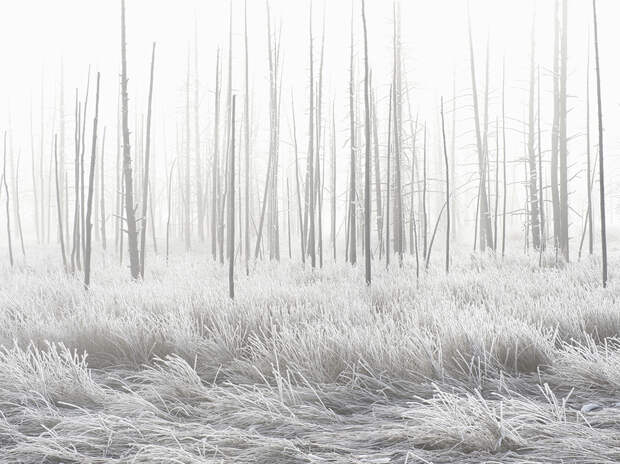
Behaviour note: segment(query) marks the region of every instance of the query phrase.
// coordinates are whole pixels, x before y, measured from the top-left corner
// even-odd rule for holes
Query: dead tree
[[[227,223],[228,235],[228,250],[229,268],[228,272],[229,294],[230,299],[234,299],[234,272],[235,250],[235,236],[234,232],[235,224],[235,117],[236,95],[233,95],[232,100],[231,129],[231,148],[230,165],[229,180],[228,211],[228,219]]]
[[[529,181],[529,201],[530,225],[532,236],[532,242],[534,249],[538,250],[540,246],[541,240],[539,213],[537,170],[537,159],[535,145],[535,112],[534,108],[535,88],[535,22],[533,19],[532,26],[531,39],[530,62],[529,102],[528,117],[528,137],[527,141],[528,157]]]
[[[538,128],[537,126],[538,142],[538,164],[539,174],[538,178],[539,182],[538,188],[539,188],[538,194],[540,221],[540,249],[541,253],[545,250],[546,246],[545,221],[544,207],[545,207],[544,201],[543,180],[542,153],[541,131],[540,90],[540,72],[537,68],[537,79],[538,83],[537,90],[537,113],[538,115],[537,120]]]
[[[186,154],[185,165],[185,196],[183,205],[184,207],[184,216],[185,222],[184,229],[185,249],[188,253],[191,249],[191,196],[190,173],[191,156],[190,149],[191,134],[190,127],[190,62],[189,51],[188,49],[186,88],[186,116],[185,153]]]
[[[5,201],[6,211],[7,237],[8,243],[10,266],[13,267],[14,263],[12,246],[12,242],[10,220],[10,200],[9,191],[6,178],[6,172],[7,142],[7,133],[5,130],[4,134],[3,151],[3,170],[2,179],[6,196],[6,203]]]
[[[401,48],[400,6],[396,2],[394,5],[394,66],[393,87],[394,99],[393,103],[394,157],[395,184],[394,219],[394,246],[399,258],[399,265],[402,266],[404,246],[403,233],[402,180],[401,169],[402,143],[402,104],[401,100],[402,96]]]
[[[219,232],[218,222],[219,216],[220,191],[219,176],[219,125],[220,103],[221,92],[220,75],[220,51],[218,47],[216,62],[216,78],[214,114],[213,158],[212,169],[212,201],[211,224],[211,248],[213,260],[217,260],[217,248]]]
[[[136,222],[133,189],[133,181],[128,120],[127,64],[126,61],[126,34],[125,11],[125,0],[121,0],[121,78],[122,112],[123,150],[123,166],[125,193],[124,195],[125,205],[125,216],[127,236],[127,240],[130,263],[130,274],[133,279],[138,279],[140,274],[140,267],[138,251],[137,229]]]
[[[73,234],[71,261],[72,272],[81,270],[81,245],[80,240],[81,238],[79,217],[80,199],[79,193],[80,189],[80,181],[79,168],[80,164],[79,159],[80,152],[79,148],[80,144],[80,136],[81,106],[78,100],[78,92],[76,88],[75,111],[75,136],[74,134],[75,146],[74,175],[75,201],[74,213]]]
[[[204,195],[202,183],[202,168],[200,142],[200,104],[199,81],[198,50],[197,23],[195,19],[194,38],[194,132],[195,154],[196,159],[195,164],[196,170],[195,174],[197,207],[197,226],[199,239],[201,243],[205,241],[204,226],[205,214],[204,199]]]
[[[568,231],[569,227],[568,218],[568,168],[567,161],[568,155],[567,116],[568,112],[567,107],[567,42],[568,38],[567,25],[567,0],[563,0],[562,5],[562,24],[560,54],[559,111],[559,149],[560,199],[560,249],[566,261],[569,261],[569,235]]]
[[[98,71],[97,75],[96,88],[95,111],[93,124],[92,145],[89,173],[89,184],[86,209],[84,265],[84,285],[87,290],[90,284],[91,264],[92,240],[92,225],[91,221],[92,217],[94,187],[95,179],[96,157],[99,99],[100,75]]]
[[[350,139],[350,169],[348,211],[348,227],[349,231],[348,242],[348,260],[352,265],[356,265],[357,255],[356,224],[356,168],[355,163],[356,159],[356,126],[354,102],[355,95],[354,70],[354,37],[353,20],[351,24],[350,64],[349,99]]]
[[[154,73],[155,54],[156,44],[152,43],[152,54],[151,61],[147,116],[146,131],[145,154],[144,164],[143,185],[142,212],[142,217],[140,241],[140,276],[143,280],[144,278],[146,240],[147,219],[149,188],[149,176],[151,144],[150,142],[152,107],[152,100]]]
[[[476,143],[478,154],[479,188],[478,195],[479,195],[480,243],[480,248],[482,252],[488,244],[492,244],[492,232],[486,183],[486,159],[481,132],[480,125],[478,98],[472,33],[471,28],[471,21],[468,10],[468,25],[469,39],[470,61],[474,115]]]
[[[602,262],[602,275],[603,287],[607,287],[608,275],[606,222],[605,201],[604,164],[603,135],[602,103],[601,90],[600,67],[598,39],[598,29],[596,5],[596,0],[593,0],[594,45],[595,49],[596,74],[597,92],[598,126],[599,156],[599,178],[600,200],[601,230]]]
[[[386,181],[386,207],[385,211],[386,221],[385,231],[386,231],[385,237],[386,257],[386,269],[389,268],[391,254],[390,245],[390,208],[391,186],[390,182],[391,180],[391,168],[390,164],[391,160],[391,148],[392,126],[392,109],[393,95],[392,86],[390,86],[389,97],[388,126],[387,152]]]
[[[379,258],[381,259],[384,247],[383,230],[382,192],[381,189],[381,176],[379,158],[378,118],[377,117],[377,104],[372,85],[372,72],[369,77],[370,83],[370,98],[372,119],[374,147],[374,161],[375,183],[376,205],[376,211],[377,233],[379,244]]]
[[[30,131],[31,153],[31,168],[32,180],[33,194],[34,206],[35,228],[36,232],[37,242],[39,245],[41,242],[41,238],[39,222],[40,218],[39,215],[39,204],[37,190],[36,170],[34,138],[33,129],[32,106],[32,100],[30,103]]]
[[[446,220],[446,238],[445,261],[445,270],[447,274],[449,272],[450,258],[450,225],[451,220],[450,209],[450,177],[449,170],[450,170],[448,158],[445,129],[444,112],[443,97],[441,99],[441,114],[442,130],[443,146],[445,166],[446,196],[446,205],[447,209]]]
[[[333,258],[335,263],[337,258],[336,237],[336,184],[336,169],[337,165],[336,154],[336,140],[335,117],[335,111],[334,104],[332,101],[332,109],[331,150],[331,237],[333,252]]]
[[[371,141],[370,128],[369,77],[368,46],[367,29],[365,7],[365,1],[362,0],[362,14],[364,37],[364,55],[365,59],[364,76],[365,87],[364,94],[365,116],[365,178],[364,201],[364,239],[365,277],[367,286],[371,284],[371,258],[370,235],[370,220],[371,216],[370,197],[371,193],[370,186],[370,173]]]
[[[166,264],[168,264],[169,260],[170,233],[170,231],[172,210],[171,206],[172,200],[172,190],[173,170],[176,162],[176,158],[172,163],[168,177],[167,200],[167,204],[168,212],[167,210],[166,233]]]
[[[246,275],[249,275],[250,243],[250,230],[249,226],[250,220],[250,121],[249,78],[249,64],[247,18],[247,0],[246,0],[244,12],[244,33],[245,55],[245,74],[244,125],[245,174],[245,202],[244,228],[245,250],[245,265]],[[287,194],[288,192],[288,179],[287,181]],[[290,235],[290,223],[289,225],[289,237]],[[290,242],[289,244],[289,255],[290,253]]]
[[[56,197],[58,220],[59,241],[60,241],[62,261],[65,272],[68,270],[67,266],[67,262],[63,230],[62,212],[61,203],[61,189],[59,183],[58,165],[57,142],[57,137],[55,134],[54,141],[54,165],[55,175]]]
[[[102,247],[104,251],[107,249],[106,216],[105,203],[105,186],[104,181],[105,177],[104,172],[105,147],[106,131],[106,127],[104,126],[102,138],[101,154],[100,177],[100,217],[101,237]]]
[[[506,169],[507,165],[506,158],[506,135],[505,112],[505,61],[504,59],[502,69],[502,134],[503,156],[503,190],[502,199],[503,203],[502,222],[502,259],[505,255],[506,231],[506,219],[507,197],[507,176]]]
[[[308,207],[308,245],[307,252],[309,253],[312,269],[316,267],[315,229],[315,207],[314,197],[315,193],[314,176],[314,116],[314,84],[313,51],[312,20],[312,8],[310,7],[309,43],[310,71],[309,81],[310,85],[309,93],[310,97],[309,108],[309,132],[307,170],[306,199]]]

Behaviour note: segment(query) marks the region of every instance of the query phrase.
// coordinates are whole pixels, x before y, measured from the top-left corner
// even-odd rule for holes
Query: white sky
[[[39,140],[41,80],[44,75],[45,145],[51,140],[51,123],[58,93],[61,57],[65,67],[66,118],[71,121],[75,87],[83,94],[88,66],[102,74],[102,121],[114,135],[119,62],[119,0],[22,0],[1,2],[0,29],[3,69],[0,75],[0,99],[7,109],[0,114],[0,127],[7,127],[10,107],[16,151],[30,157],[28,113],[32,97],[36,145]],[[228,45],[228,16],[231,2],[233,6],[234,87],[242,93],[243,49],[243,0],[127,0],[130,94],[133,112],[145,113],[151,42],[157,41],[155,101],[155,123],[156,157],[164,150],[161,134],[165,125],[169,152],[173,150],[176,124],[183,124],[184,86],[188,48],[193,47],[195,19],[198,25],[202,139],[211,138],[215,53],[219,45],[225,58]],[[466,4],[464,0],[402,0],[402,27],[407,83],[412,89],[413,112],[428,122],[431,138],[437,135],[438,103],[440,96],[452,98],[452,76],[456,75],[459,104],[457,135],[458,158],[464,173],[471,171],[467,159],[473,159],[470,83],[466,28]],[[479,90],[483,88],[485,41],[490,37],[492,101],[490,121],[499,115],[502,56],[506,58],[508,118],[513,129],[526,114],[531,22],[535,5],[537,54],[543,82],[543,149],[548,149],[551,118],[550,69],[553,47],[553,0],[470,0],[476,47]],[[308,60],[308,0],[271,0],[274,22],[281,22],[283,43],[282,164],[287,165],[291,93],[295,98],[301,152],[305,152],[305,124]],[[314,1],[315,60],[318,68],[318,50],[324,5],[326,20],[325,102],[335,99],[339,141],[344,161],[346,153],[348,65],[351,1]],[[612,195],[616,191],[620,142],[620,90],[620,68],[616,52],[620,3],[616,0],[598,0],[609,186]],[[586,57],[589,31],[592,20],[590,0],[569,0],[569,121],[571,164],[574,175],[581,169],[584,154]],[[248,0],[248,12],[256,149],[260,161],[268,138],[267,97],[268,81],[265,1]],[[386,96],[391,78],[392,2],[367,0],[370,60],[382,114],[386,114]],[[509,154],[513,159],[523,154],[522,136],[511,130]],[[571,183],[576,209],[582,211],[583,185],[582,176]],[[356,47],[361,50],[360,0],[354,0]],[[157,168],[160,179],[163,174],[161,156]],[[25,180],[21,191],[28,192],[31,184]],[[343,162],[340,177],[348,175]],[[72,129],[67,126],[67,139],[71,139]],[[361,81],[361,58],[357,74]],[[110,143],[111,161],[115,147]]]

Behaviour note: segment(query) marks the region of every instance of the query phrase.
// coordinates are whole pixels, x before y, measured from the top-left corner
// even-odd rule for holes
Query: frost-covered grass
[[[168,266],[153,257],[144,283],[129,283],[127,270],[108,255],[105,268],[98,259],[90,292],[86,292],[79,281],[66,276],[57,268],[57,256],[43,256],[13,270],[0,270],[0,462],[146,462],[236,462],[259,463],[313,462],[434,463],[475,462],[565,462],[608,463],[620,461],[620,380],[620,283],[615,272],[620,260],[612,256],[610,288],[600,288],[599,263],[595,258],[559,267],[549,255],[540,269],[537,258],[468,256],[456,259],[449,276],[434,268],[416,282],[413,262],[386,271],[376,263],[373,286],[365,288],[362,268],[330,264],[315,273],[296,264],[257,264],[249,277],[237,274],[237,301],[227,299],[226,270],[203,256],[175,257]],[[582,405],[597,402],[603,409],[582,414]]]

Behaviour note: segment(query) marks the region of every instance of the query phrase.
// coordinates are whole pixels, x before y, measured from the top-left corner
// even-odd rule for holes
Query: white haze
[[[0,18],[3,70],[0,74],[0,100],[5,108],[0,115],[0,129],[11,129],[13,152],[20,157],[20,186],[23,222],[30,239],[34,237],[32,205],[30,107],[33,115],[34,150],[38,160],[42,143],[47,171],[53,132],[58,131],[60,64],[64,63],[65,84],[66,152],[71,157],[74,91],[78,88],[83,99],[89,64],[92,78],[97,71],[102,72],[101,118],[108,131],[107,157],[108,199],[114,197],[116,112],[120,53],[120,2],[98,0],[23,0],[3,3]],[[186,68],[190,48],[193,87],[194,28],[197,24],[201,102],[201,156],[211,152],[215,53],[219,46],[224,60],[228,54],[228,10],[233,7],[233,88],[241,96],[243,92],[243,0],[191,1],[127,0],[128,56],[131,131],[136,132],[136,122],[145,112],[151,42],[157,42],[154,101],[155,179],[156,198],[163,199],[165,171],[176,154],[177,127],[183,137]],[[457,186],[462,184],[476,172],[467,37],[467,2],[459,0],[402,1],[402,33],[407,87],[411,90],[412,114],[429,125],[432,177],[437,178],[441,164],[435,161],[439,148],[439,99],[443,95],[450,110],[455,76],[457,100]],[[522,132],[527,110],[531,18],[536,11],[536,62],[541,66],[543,151],[549,150],[552,115],[551,76],[553,45],[553,1],[471,0],[479,89],[483,89],[486,39],[490,44],[491,135],[496,117],[501,117],[502,59],[506,62],[506,99],[509,161],[521,158],[525,151]],[[274,0],[270,2],[276,26],[281,24],[283,67],[281,155],[283,178],[291,174],[291,96],[294,96],[301,155],[306,151],[309,1]],[[316,1],[313,6],[316,71],[318,67],[322,16],[326,18],[324,113],[328,117],[332,100],[336,111],[340,208],[344,208],[344,187],[348,169],[348,86],[351,1]],[[581,229],[584,201],[586,63],[592,19],[591,1],[573,0],[569,2],[568,81],[569,105],[569,169],[572,215],[571,235],[573,248]],[[615,0],[600,0],[599,7],[603,99],[610,222],[617,223],[620,213],[617,199],[620,138],[620,68],[616,52],[620,3]],[[253,113],[253,159],[259,185],[263,183],[268,139],[268,81],[265,1],[247,2],[250,43],[250,64]],[[380,106],[380,137],[385,145],[387,97],[392,71],[392,2],[367,0],[370,61]],[[361,97],[363,65],[360,2],[353,1],[357,76]],[[468,229],[473,229],[475,182],[458,199]],[[523,187],[513,183],[509,207],[514,210],[523,207]],[[510,167],[510,182],[523,181],[524,166]],[[41,94],[42,90],[44,131],[41,135]],[[524,220],[518,216],[512,219],[513,228]],[[90,141],[91,103],[87,136]],[[592,127],[596,124],[593,98]],[[409,133],[409,121],[404,121],[405,132]],[[65,169],[73,169],[69,158]],[[594,98],[594,79],[590,86]]]

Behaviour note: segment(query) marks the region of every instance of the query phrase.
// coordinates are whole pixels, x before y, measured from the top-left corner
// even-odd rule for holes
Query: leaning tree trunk
[[[446,205],[447,209],[446,222],[446,238],[445,261],[445,270],[447,274],[449,272],[450,258],[450,224],[451,220],[450,211],[450,179],[449,170],[450,170],[447,151],[445,129],[443,97],[441,99],[441,112],[442,132],[445,166],[446,194]]]
[[[57,141],[57,137],[55,135],[54,142],[54,167],[55,175],[56,197],[58,219],[59,241],[60,239],[62,261],[65,272],[67,271],[67,262],[63,230],[62,214],[61,201],[61,191],[59,183],[58,166]]]
[[[602,273],[603,287],[607,287],[608,276],[606,222],[605,203],[604,163],[603,138],[602,103],[601,92],[600,65],[599,57],[598,30],[596,4],[596,0],[593,0],[594,43],[595,47],[596,74],[597,90],[598,126],[599,152],[599,175],[600,197],[601,233],[602,259]]]
[[[92,142],[91,156],[89,170],[89,184],[86,209],[85,228],[85,241],[84,264],[84,285],[87,290],[90,285],[91,264],[92,238],[92,213],[94,186],[95,180],[96,156],[97,137],[99,98],[100,73],[97,73],[96,89],[95,110],[93,125]]]
[[[156,44],[152,43],[152,54],[150,72],[150,78],[148,98],[147,121],[146,132],[145,153],[143,183],[142,214],[142,223],[140,241],[140,277],[144,279],[145,257],[147,220],[149,188],[150,147],[151,120],[152,114],[152,102],[153,84],[154,72],[155,52]]]
[[[121,82],[122,104],[123,159],[123,166],[125,193],[125,215],[128,247],[130,263],[130,274],[133,279],[138,279],[140,274],[140,267],[138,251],[138,244],[133,189],[133,178],[131,161],[130,140],[130,136],[128,124],[128,100],[127,83],[126,40],[125,0],[121,0]]]

